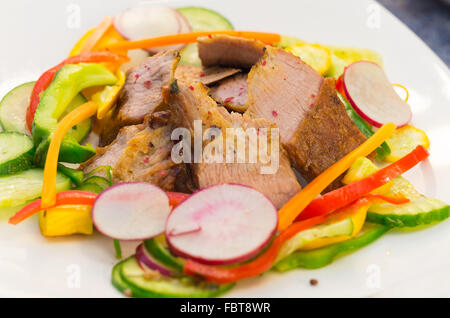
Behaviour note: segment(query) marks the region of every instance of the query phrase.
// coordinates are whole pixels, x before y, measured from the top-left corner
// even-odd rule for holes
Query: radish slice
[[[148,253],[143,244],[140,244],[136,249],[136,258],[138,262],[138,263],[144,271],[146,267],[152,270],[154,270],[159,271],[162,275],[167,276],[172,276],[173,272],[173,271],[168,268],[157,260],[151,255]]]
[[[220,265],[229,264],[246,260],[256,255],[269,243],[277,228],[278,217],[276,208],[268,198],[259,192],[249,187],[235,184],[224,184],[210,187],[196,192],[175,208],[167,219],[166,230],[166,235],[170,248],[178,255],[193,259],[199,262],[212,265]]]
[[[411,119],[412,115],[410,106],[398,96],[382,69],[377,64],[366,61],[360,61],[347,66],[343,75],[343,85],[346,95],[356,112],[364,119],[375,127],[381,127],[384,123],[393,122],[399,127],[406,125]]]
[[[118,32],[127,40],[139,40],[147,38],[176,34],[190,31],[190,25],[176,10],[166,6],[153,6],[149,7],[138,7],[128,9],[114,19],[114,25]],[[172,49],[181,50],[185,45],[184,44],[147,49],[150,53],[156,53],[163,50]]]
[[[124,183],[118,184],[107,189],[98,196],[92,208],[92,216],[93,222],[99,232],[109,237],[120,240],[144,240],[159,235],[164,232],[166,219],[170,212],[169,200],[167,195],[164,191],[152,184],[141,182],[134,183]]]

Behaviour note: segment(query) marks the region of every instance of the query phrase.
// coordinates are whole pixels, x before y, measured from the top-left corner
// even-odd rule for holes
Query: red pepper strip
[[[166,192],[169,198],[169,205],[173,208],[180,204],[182,202],[191,195],[189,194],[182,193],[176,192]]]
[[[341,75],[337,80],[335,86],[336,84],[336,89],[343,97],[347,98],[345,92],[343,85],[343,75]]]
[[[347,205],[361,197],[367,195],[373,190],[385,184],[394,178],[399,176],[413,167],[420,162],[426,159],[429,155],[428,151],[421,145],[415,148],[412,152],[388,166],[376,172],[370,176],[325,194],[313,200],[299,215],[295,220],[298,221],[307,219],[321,215],[325,215]]]
[[[26,118],[26,122],[28,127],[31,133],[32,128],[32,124],[34,119],[34,115],[39,103],[40,98],[40,94],[49,86],[53,79],[57,71],[67,64],[90,63],[108,62],[118,64],[124,63],[130,59],[125,56],[116,54],[109,52],[88,52],[68,58],[59,64],[48,70],[42,74],[35,84],[31,94],[29,106],[27,110]]]
[[[257,276],[265,272],[270,269],[277,258],[278,254],[284,243],[299,232],[326,221],[326,216],[318,216],[320,217],[313,218],[300,222],[293,223],[276,237],[271,246],[261,255],[252,261],[237,267],[227,268],[205,265],[191,260],[187,260],[184,266],[183,270],[185,274],[193,276],[199,276],[204,278],[209,281],[221,284],[235,282],[243,279]]]
[[[93,205],[97,196],[97,194],[89,192],[75,190],[66,191],[57,193],[56,198],[56,202],[54,206],[67,205]],[[26,219],[36,213],[42,210],[41,205],[41,198],[28,204],[9,219],[9,223],[15,225]]]

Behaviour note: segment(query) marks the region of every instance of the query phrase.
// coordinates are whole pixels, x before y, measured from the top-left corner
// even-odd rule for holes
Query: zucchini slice
[[[7,207],[12,207],[24,204],[41,196],[43,179],[43,169],[31,169],[12,175],[0,176],[0,208]],[[58,192],[60,191],[69,190],[71,187],[71,180],[62,173],[57,173],[56,186]]]
[[[161,276],[150,278],[139,266],[134,256],[123,262],[120,267],[120,276],[124,284],[120,286],[128,286],[131,291],[131,295],[138,297],[152,298],[156,297],[163,298],[204,298],[215,297],[231,289],[235,284],[220,285],[212,283],[202,282],[193,279],[189,277],[177,278],[172,278]]]
[[[282,272],[297,268],[317,269],[325,266],[333,262],[336,257],[342,254],[351,252],[361,248],[371,243],[376,240],[384,234],[389,231],[390,227],[370,223],[366,223],[360,233],[354,238],[338,243],[313,250],[303,251],[297,251],[286,257],[274,265],[274,269]]]
[[[24,134],[16,132],[0,132],[0,175],[12,174],[29,169],[31,166],[33,161],[34,147],[31,138]]]
[[[0,102],[0,124],[5,131],[9,131],[18,132],[24,134],[31,135],[27,127],[25,119],[26,118],[26,114],[29,104],[31,92],[32,92],[35,82],[29,82],[20,85],[14,88],[6,94]]]
[[[367,216],[368,221],[394,227],[413,227],[421,225],[425,225],[441,221],[449,217],[450,213],[450,206],[439,200],[423,196],[416,190],[411,183],[402,177],[399,177],[394,179],[388,195],[396,195],[400,194],[405,196],[410,199],[409,203],[399,205],[395,205],[385,202],[372,205],[369,209]]]

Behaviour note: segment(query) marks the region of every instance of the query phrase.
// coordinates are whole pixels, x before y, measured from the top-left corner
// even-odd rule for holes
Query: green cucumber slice
[[[120,273],[122,265],[134,256],[131,257],[126,259],[118,263],[113,267],[112,274],[111,282],[114,287],[119,291],[124,294],[128,296],[131,296],[131,291],[127,284],[124,282],[122,278]]]
[[[29,105],[30,96],[34,86],[35,82],[29,82],[20,85],[14,88],[6,94],[0,102],[0,124],[5,131],[9,131],[18,132],[24,134],[30,135],[25,119],[27,110]]]
[[[149,278],[145,276],[145,272],[140,268],[135,258],[131,257],[124,262],[120,268],[120,275],[124,283],[130,288],[132,295],[139,297],[154,298],[154,297],[163,298],[167,298],[171,297],[176,298],[204,298],[215,297],[231,289],[235,285],[233,284],[221,285],[197,281],[189,277],[177,278],[173,278],[162,276],[155,278]]]
[[[367,216],[368,221],[394,227],[413,227],[421,225],[425,225],[441,221],[449,217],[450,213],[450,206],[439,200],[423,196],[416,190],[411,183],[402,177],[398,177],[393,180],[393,185],[390,190],[388,195],[403,195],[410,199],[409,203],[399,205],[395,205],[384,202],[375,204],[370,207]]]
[[[174,256],[170,251],[167,243],[164,234],[163,234],[153,238],[145,241],[144,245],[148,252],[159,261],[166,266],[174,270],[182,273],[185,260],[182,258]]]
[[[212,10],[200,7],[183,7],[176,10],[181,13],[188,21],[193,31],[199,31],[222,30],[231,30],[234,28],[231,22],[222,15]]]
[[[111,186],[110,182],[104,178],[100,176],[94,176],[87,178],[84,182],[84,184],[93,184],[98,186],[104,190]]]
[[[17,206],[23,204],[24,204],[41,196],[43,179],[43,169],[31,169],[12,175],[0,176],[0,208]],[[71,187],[71,180],[63,174],[59,173],[58,172],[56,180],[56,187],[58,192],[60,191],[69,190]]]
[[[366,223],[360,233],[354,238],[339,243],[312,250],[295,252],[275,264],[274,269],[282,272],[297,268],[317,269],[325,266],[333,262],[334,259],[340,255],[354,251],[363,247],[375,241],[384,234],[389,231],[389,227],[381,225],[369,223]]]
[[[307,230],[300,232],[286,242],[283,246],[278,256],[277,261],[282,259],[293,252],[299,249],[307,244],[319,239],[335,237],[340,236],[348,236],[352,235],[354,229],[352,219],[349,217],[340,221],[330,223],[329,222],[315,226]]]
[[[220,14],[212,10],[199,7],[185,7],[177,9],[188,21],[193,31],[202,31],[225,30],[233,30],[234,28],[230,21]],[[181,57],[180,64],[185,64],[195,66],[201,66],[202,64],[198,54],[198,48],[197,43],[190,43],[180,53]]]
[[[12,174],[29,169],[32,166],[34,150],[34,146],[31,138],[24,134],[16,132],[0,132],[0,175],[8,174]]]

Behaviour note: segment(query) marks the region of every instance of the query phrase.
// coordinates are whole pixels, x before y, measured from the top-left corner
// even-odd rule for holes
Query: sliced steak
[[[344,106],[336,94],[334,79],[328,78],[324,82],[320,89],[314,105],[308,112],[291,139],[284,144],[289,154],[294,167],[298,170],[307,181],[311,181],[317,176],[333,164],[364,142],[366,139],[348,115]],[[342,186],[339,178],[327,189],[330,190]]]
[[[217,102],[222,105],[234,111],[240,112],[244,112],[247,108],[247,96],[248,92],[247,85],[247,74],[238,74],[226,79],[219,82],[216,86],[212,87],[209,93],[212,98]]]
[[[233,75],[240,72],[242,70],[235,68],[215,66],[204,68],[199,67],[195,66],[185,65],[179,65],[175,72],[175,78],[181,81],[188,83],[199,81],[206,85],[210,85],[220,81]]]
[[[178,125],[189,129],[192,137],[194,133],[194,120],[202,120],[202,129],[215,128],[219,130],[219,134],[215,139],[203,142],[204,153],[202,162],[192,164],[192,172],[197,187],[201,189],[212,185],[226,183],[238,183],[250,186],[268,196],[275,204],[279,208],[301,189],[298,183],[285,152],[276,145],[278,154],[279,166],[274,174],[261,174],[261,168],[269,164],[263,164],[260,157],[255,163],[226,163],[222,156],[223,162],[208,162],[207,147],[211,147],[212,142],[224,142],[229,132],[227,128],[271,128],[273,125],[263,119],[254,120],[236,113],[229,114],[224,107],[217,107],[216,102],[207,95],[207,89],[199,82],[190,85],[179,83],[177,90],[165,90],[166,103],[170,106]],[[250,142],[246,142],[245,147],[245,156],[248,156]],[[271,140],[269,140],[267,148],[271,149]],[[223,144],[223,149],[226,149],[226,144]],[[217,138],[221,135],[223,139]]]
[[[174,50],[164,51],[146,59],[142,64],[129,70],[123,90],[113,114],[109,120],[109,124],[101,134],[101,145],[108,145],[115,137],[119,129],[128,125],[134,125],[142,123],[146,115],[150,114],[163,104],[162,92],[162,88],[168,85],[173,79],[176,66],[179,60],[179,53]]]
[[[199,56],[204,67],[220,65],[218,66],[234,67],[246,69],[250,69],[264,54],[264,45],[262,42],[224,35],[214,35],[216,36],[202,37],[198,39]]]
[[[323,82],[323,77],[316,71],[293,55],[280,48],[268,46],[264,55],[261,59],[251,70],[248,76],[248,107],[247,114],[255,118],[264,118],[272,122],[276,123],[280,130],[280,137],[283,144],[292,138],[296,130],[305,117],[306,113],[311,109],[321,86]]]
[[[129,126],[122,128],[116,138],[109,146],[97,149],[97,155],[92,158],[82,166],[85,173],[89,172],[98,167],[104,165],[112,166],[114,183],[125,182],[134,182],[139,181],[148,182],[159,186],[166,191],[173,191],[177,174],[180,172],[180,168],[171,160],[171,151],[173,144],[170,138],[172,126],[168,125],[168,116],[158,112],[148,117],[143,124]]]

